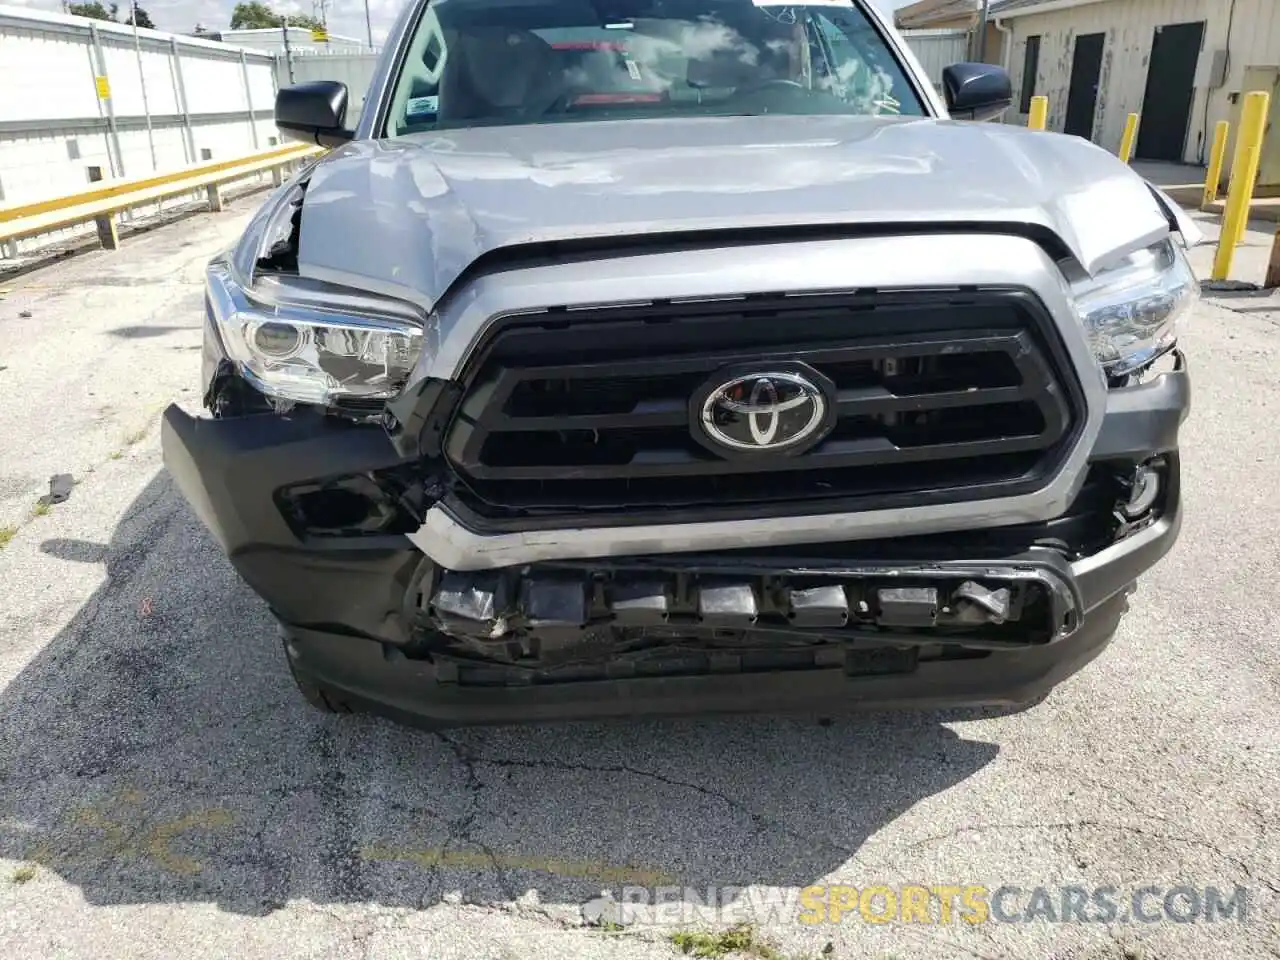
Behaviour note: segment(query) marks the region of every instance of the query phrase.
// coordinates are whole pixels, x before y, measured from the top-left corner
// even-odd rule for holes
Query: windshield
[[[417,25],[393,91],[384,136],[469,126],[659,117],[777,114],[924,115],[924,107],[882,34],[852,0],[815,0],[799,6],[766,0],[431,0]]]

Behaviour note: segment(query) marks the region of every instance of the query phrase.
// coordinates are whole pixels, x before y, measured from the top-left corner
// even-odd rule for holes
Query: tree
[[[133,26],[136,15],[136,24],[139,28],[154,29],[154,24],[146,10],[140,6],[133,6],[134,13],[129,16],[124,22]]]
[[[113,3],[111,10],[106,9],[99,0],[91,0],[91,2],[73,3],[69,4],[68,11],[71,15],[106,21],[114,21],[117,8]]]
[[[265,4],[256,0],[249,2],[237,3],[233,10],[230,25],[230,29],[254,29],[280,26],[281,18]]]
[[[313,17],[302,15],[292,15],[287,18],[287,25],[293,27],[301,27],[313,30],[322,30],[325,26],[322,21]]]
[[[234,7],[230,24],[230,29],[256,29],[280,27],[285,25],[315,30],[323,27],[321,21],[313,17],[302,15],[285,16],[278,13],[261,0],[248,0],[238,3]]]

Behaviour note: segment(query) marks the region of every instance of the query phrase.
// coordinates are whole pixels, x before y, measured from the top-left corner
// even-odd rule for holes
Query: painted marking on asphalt
[[[172,849],[175,842],[196,833],[208,833],[231,825],[236,819],[231,811],[220,808],[209,808],[192,811],[169,819],[142,825],[137,822],[145,819],[145,814],[131,813],[124,815],[97,805],[75,808],[53,838],[40,841],[26,858],[36,863],[55,868],[60,864],[108,861],[146,863],[172,874],[191,877],[204,868],[198,860]],[[146,798],[140,791],[126,790],[117,796],[124,807],[139,807]]]

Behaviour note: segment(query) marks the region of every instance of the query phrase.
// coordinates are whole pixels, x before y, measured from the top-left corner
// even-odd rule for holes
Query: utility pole
[[[986,42],[988,27],[989,4],[990,0],[981,0],[981,5],[978,29],[977,46],[977,62],[985,62],[986,46]]]
[[[281,26],[283,37],[288,77],[290,86],[294,83],[294,73],[288,34],[289,28],[286,21]]]
[[[372,36],[369,0],[364,0],[364,5],[366,21],[367,34],[368,44],[371,52],[374,48]]]

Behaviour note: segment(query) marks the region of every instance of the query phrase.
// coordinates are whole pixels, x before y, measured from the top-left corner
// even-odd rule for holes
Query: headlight
[[[1185,258],[1169,238],[1131,255],[1118,265],[1103,272],[1075,289],[1076,307],[1093,350],[1104,370],[1109,376],[1122,376],[1145,365],[1171,348],[1176,340],[1178,322],[1198,297],[1199,285]]]
[[[295,402],[329,404],[344,398],[386,399],[395,396],[411,372],[422,347],[422,320],[412,305],[295,278],[260,277],[249,291],[240,286],[229,264],[217,260],[208,270],[207,284],[210,306],[228,354],[244,377],[265,395]]]

